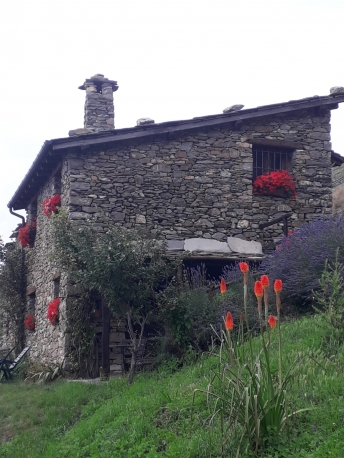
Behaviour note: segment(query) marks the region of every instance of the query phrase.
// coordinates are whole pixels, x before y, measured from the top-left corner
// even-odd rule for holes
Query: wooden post
[[[110,370],[110,361],[109,348],[110,326],[110,312],[106,302],[103,295],[101,299],[102,309],[102,367],[104,375],[109,376]]]
[[[286,238],[288,235],[288,218],[286,215],[283,220],[283,231]]]

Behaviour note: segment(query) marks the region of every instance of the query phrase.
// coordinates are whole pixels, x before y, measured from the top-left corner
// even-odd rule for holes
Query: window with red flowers
[[[253,182],[259,176],[269,172],[286,170],[291,172],[292,166],[293,149],[289,148],[282,147],[270,145],[252,144],[253,164]]]

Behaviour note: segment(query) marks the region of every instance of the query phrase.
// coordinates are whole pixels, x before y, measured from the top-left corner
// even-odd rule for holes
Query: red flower
[[[35,320],[33,315],[31,314],[30,313],[24,321],[24,324],[27,329],[31,331],[33,331],[35,328]]]
[[[49,218],[50,218],[53,213],[57,213],[58,211],[58,207],[62,206],[61,205],[61,196],[58,194],[53,195],[55,196],[47,197],[42,204],[43,211],[45,215]]]
[[[263,287],[261,281],[256,281],[254,285],[254,293],[258,299],[263,297]]]
[[[274,285],[274,289],[275,293],[280,293],[282,290],[282,280],[275,280]]]
[[[229,311],[226,316],[225,325],[227,331],[232,331],[234,326],[233,318],[231,313]]]
[[[225,293],[227,288],[226,289],[226,284],[224,278],[221,278],[220,287],[220,291],[222,294]]]
[[[262,286],[264,290],[268,288],[269,286],[269,279],[267,275],[263,275],[262,274],[261,279]]]
[[[18,240],[22,247],[27,247],[28,245],[31,249],[34,245],[34,241],[36,232],[36,222],[35,220],[31,222],[27,222],[24,227],[19,229],[18,234]]]
[[[247,263],[245,262],[240,262],[239,265],[239,267],[242,273],[247,273],[249,271],[249,267]]]
[[[267,195],[272,194],[278,190],[284,190],[289,197],[295,198],[296,194],[296,190],[295,183],[292,177],[287,170],[279,170],[265,173],[257,177],[253,184],[254,193],[259,194]]]
[[[269,323],[270,328],[273,328],[271,329],[275,328],[277,322],[274,316],[270,316],[268,320],[268,325]]]
[[[48,304],[47,317],[47,318],[53,326],[57,324],[58,318],[58,310],[60,302],[60,298],[56,298]]]

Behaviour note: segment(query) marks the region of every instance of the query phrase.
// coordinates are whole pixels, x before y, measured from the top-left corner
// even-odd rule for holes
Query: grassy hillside
[[[125,380],[114,380],[107,384],[98,386],[79,383],[61,382],[46,386],[18,383],[0,385],[0,427],[1,435],[0,456],[6,458],[66,457],[70,458],[85,457],[148,458],[159,457],[210,458],[221,457],[221,440],[218,417],[212,419],[204,396],[197,393],[192,422],[191,413],[194,388],[206,388],[209,381],[209,372],[212,365],[216,364],[216,358],[204,358],[194,364],[176,371],[172,361],[153,373],[138,375],[132,386],[128,387]],[[309,458],[344,457],[344,378],[343,374],[344,348],[329,337],[328,331],[321,317],[317,316],[282,325],[283,371],[292,366],[296,369],[287,396],[288,402],[294,409],[313,408],[296,416],[282,435],[269,443],[266,450],[259,455],[273,458],[282,457],[305,457]],[[272,342],[273,366],[277,374],[277,340],[276,335]],[[232,444],[226,444],[225,457],[234,457]],[[253,344],[258,348],[258,341]]]

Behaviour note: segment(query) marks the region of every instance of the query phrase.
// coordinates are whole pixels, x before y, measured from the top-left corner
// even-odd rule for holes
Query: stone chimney
[[[114,115],[113,92],[117,91],[118,87],[117,82],[104,77],[102,74],[97,74],[89,79],[85,80],[84,84],[78,88],[86,91],[86,96],[84,114],[84,133],[98,132],[114,130]]]

